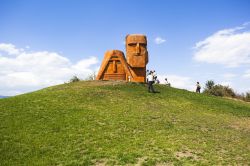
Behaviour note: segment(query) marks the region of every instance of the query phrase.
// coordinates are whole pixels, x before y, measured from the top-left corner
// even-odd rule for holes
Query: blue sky
[[[209,0],[205,1],[191,0],[121,0],[117,1],[113,0],[76,0],[72,1],[66,0],[38,0],[34,1],[28,0],[0,0],[0,84],[0,95],[13,95],[31,91],[48,86],[65,82],[73,75],[77,75],[82,78],[86,77],[92,72],[98,70],[105,52],[111,49],[118,49],[125,52],[124,39],[127,34],[138,33],[147,35],[148,41],[149,60],[148,69],[155,69],[161,79],[168,77],[173,86],[193,90],[197,81],[201,82],[203,86],[206,80],[212,79],[217,83],[229,85],[239,92],[245,92],[250,90],[250,51],[247,47],[249,43],[250,0]],[[199,41],[205,45],[198,46]],[[160,42],[156,42],[157,37]]]

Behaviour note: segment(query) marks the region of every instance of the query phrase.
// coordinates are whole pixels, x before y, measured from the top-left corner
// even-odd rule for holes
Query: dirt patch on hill
[[[78,83],[82,83],[87,86],[99,86],[114,85],[127,84],[127,82],[122,80],[114,80],[104,81],[98,80],[95,80],[91,81],[82,81]]]
[[[231,122],[233,123],[229,126],[237,130],[249,131],[248,132],[250,131],[250,118],[241,118],[239,119],[238,119],[233,122]]]
[[[107,159],[101,159],[99,160],[95,160],[91,161],[96,164],[93,165],[98,166],[106,166],[108,161]]]
[[[241,99],[234,98],[228,97],[223,97],[223,98],[236,101],[248,104],[250,104],[250,102],[249,101],[245,101]]]
[[[136,166],[141,166],[147,158],[148,157],[142,157],[141,159],[140,157],[135,165]]]
[[[184,151],[176,152],[175,154],[176,158],[180,160],[183,158],[189,158],[193,160],[200,160],[200,159],[195,153],[190,150],[182,150]]]
[[[143,158],[139,158],[137,162],[134,166],[141,166],[149,159],[146,157],[141,157]],[[156,163],[155,166],[173,166],[174,164],[170,162],[171,163],[163,162],[158,162],[160,163]]]
[[[172,163],[157,163],[156,166],[174,166],[174,164]]]

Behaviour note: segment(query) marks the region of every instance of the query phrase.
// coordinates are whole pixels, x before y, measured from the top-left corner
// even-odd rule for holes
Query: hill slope
[[[155,87],[160,93],[153,94],[147,92],[145,85],[129,84],[118,82],[102,82],[96,81],[90,82],[84,81],[51,87],[31,93],[4,99],[0,99],[0,165],[127,165],[137,165],[198,164],[209,165],[216,164],[233,164],[248,165],[250,161],[250,104],[203,95],[159,85]]]

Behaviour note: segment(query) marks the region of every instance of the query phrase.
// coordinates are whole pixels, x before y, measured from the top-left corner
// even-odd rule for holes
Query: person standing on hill
[[[150,73],[149,70],[146,70],[146,83],[148,83],[148,81],[147,77],[149,74]]]
[[[157,74],[155,70],[154,69],[152,73],[154,81],[158,80],[157,79]]]
[[[199,93],[200,93],[201,86],[200,86],[199,82],[197,82],[196,87],[196,92]]]
[[[168,81],[166,77],[165,79],[165,83],[164,84],[170,87],[171,85]]]
[[[152,92],[155,93],[155,91],[153,87],[154,80],[153,73],[154,72],[150,72],[148,76],[147,75],[148,85],[148,92]]]

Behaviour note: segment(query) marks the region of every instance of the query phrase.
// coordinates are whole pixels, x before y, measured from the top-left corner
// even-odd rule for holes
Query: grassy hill
[[[84,81],[50,87],[31,93],[4,99],[0,99],[0,165],[100,165],[197,165],[250,165],[250,104],[242,102],[199,94],[160,85],[155,87],[160,93],[148,93],[145,85],[119,82]]]

